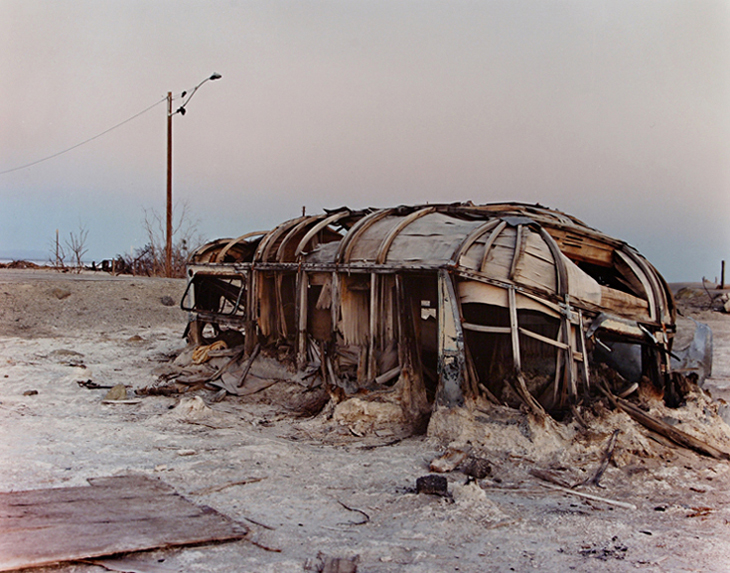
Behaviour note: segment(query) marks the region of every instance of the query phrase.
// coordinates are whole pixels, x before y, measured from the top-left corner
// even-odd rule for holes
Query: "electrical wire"
[[[30,167],[59,156],[97,139],[131,121],[142,115],[167,100],[167,96],[142,111],[104,131],[73,146],[46,157],[21,166],[2,171],[0,171],[0,175],[2,175]]]

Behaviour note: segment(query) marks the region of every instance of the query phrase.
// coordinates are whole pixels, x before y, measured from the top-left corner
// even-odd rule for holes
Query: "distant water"
[[[0,264],[5,264],[10,263],[16,261],[25,261],[33,263],[40,266],[53,266],[53,263],[47,259],[21,258],[23,257],[14,258],[0,257]],[[91,266],[92,261],[82,261],[83,266]],[[65,263],[67,267],[71,267],[75,266],[69,261],[66,261]],[[98,266],[101,262],[96,261]]]

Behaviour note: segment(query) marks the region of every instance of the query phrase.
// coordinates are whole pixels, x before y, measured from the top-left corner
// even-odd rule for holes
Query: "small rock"
[[[176,305],[175,301],[171,296],[167,295],[161,297],[160,302],[165,306],[171,307]]]
[[[55,287],[49,291],[50,295],[60,300],[64,299],[70,296],[72,292],[67,289],[62,288],[58,287]]]
[[[68,349],[58,349],[49,353],[49,357],[65,360],[70,359],[80,359],[84,358],[84,354]]]
[[[431,461],[430,466],[430,470],[440,473],[452,472],[468,455],[468,451],[460,448],[450,447],[439,457]]]
[[[23,391],[23,396],[31,396],[38,395],[38,391],[36,390],[28,390],[24,392]]]
[[[483,458],[469,457],[462,465],[460,469],[466,475],[479,479],[483,479],[490,475],[492,470],[491,465],[488,460]]]
[[[416,479],[416,490],[418,494],[422,493],[443,496],[448,496],[448,482],[445,476],[436,475],[430,474],[432,475],[423,476]]]
[[[127,400],[127,391],[126,387],[122,384],[117,384],[109,390],[104,399],[106,401],[110,401]]]

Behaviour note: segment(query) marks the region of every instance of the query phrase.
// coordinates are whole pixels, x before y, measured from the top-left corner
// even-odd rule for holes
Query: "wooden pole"
[[[167,97],[168,102],[167,121],[167,184],[166,207],[166,241],[165,264],[165,274],[168,278],[172,276],[172,92],[168,92]]]

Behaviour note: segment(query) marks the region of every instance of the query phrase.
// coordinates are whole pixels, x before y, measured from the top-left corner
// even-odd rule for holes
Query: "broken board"
[[[158,480],[136,475],[96,478],[89,479],[90,486],[45,489],[0,493],[0,572],[55,563],[150,549],[240,539],[247,535],[246,527],[206,506],[197,506],[176,493],[173,488]]]

